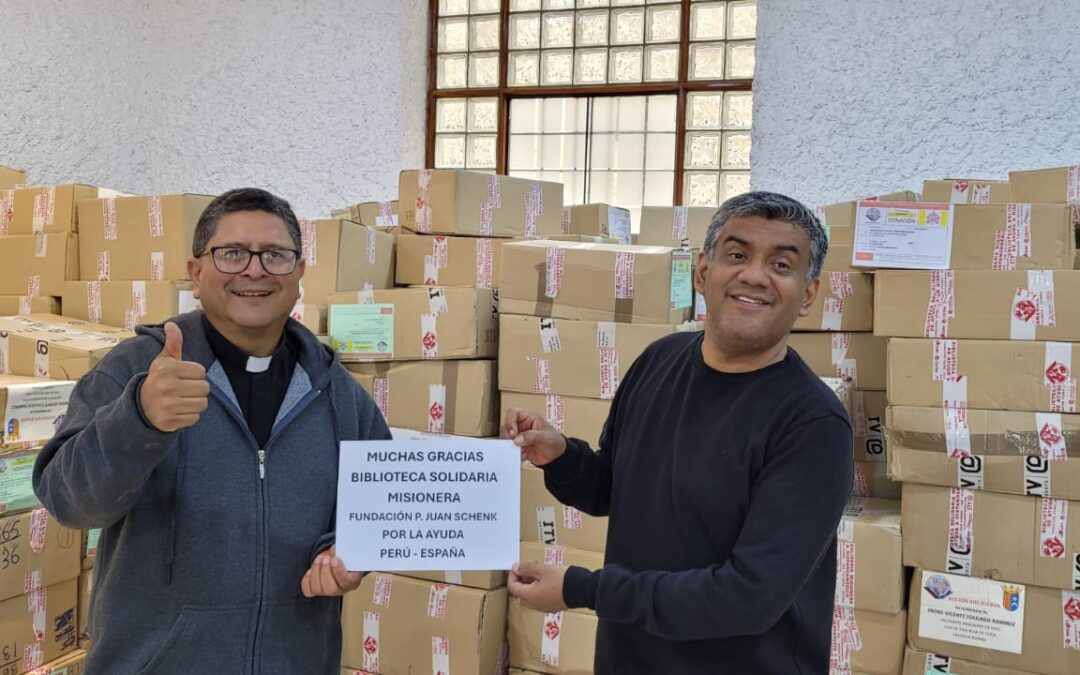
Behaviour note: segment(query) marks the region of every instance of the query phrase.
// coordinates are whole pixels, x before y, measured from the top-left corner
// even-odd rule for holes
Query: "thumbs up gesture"
[[[144,415],[151,424],[160,431],[171,432],[193,425],[198,421],[200,415],[208,406],[209,384],[206,379],[206,370],[200,363],[182,361],[183,334],[175,323],[169,322],[165,324],[165,344],[162,351],[151,364],[140,391],[140,401]]]

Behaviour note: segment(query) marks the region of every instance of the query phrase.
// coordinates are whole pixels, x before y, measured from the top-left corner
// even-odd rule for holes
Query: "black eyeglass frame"
[[[237,246],[219,246],[210,248],[198,257],[209,255],[216,270],[223,274],[240,274],[244,272],[250,264],[252,257],[257,257],[262,268],[266,273],[275,276],[287,276],[295,271],[301,256],[299,251],[295,249],[277,248],[273,248],[260,251],[255,251]],[[237,250],[247,252],[248,258],[244,265],[240,270],[233,272],[222,270],[218,263],[214,253],[219,250]],[[267,268],[263,258],[263,255],[272,252],[290,252],[294,254],[293,267],[287,272],[272,272]]]

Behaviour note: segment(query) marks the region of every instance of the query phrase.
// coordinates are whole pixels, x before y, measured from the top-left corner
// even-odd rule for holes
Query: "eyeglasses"
[[[299,251],[288,249],[277,248],[260,251],[254,251],[238,247],[226,246],[228,247],[214,247],[202,255],[211,255],[215,267],[219,272],[227,274],[238,274],[244,272],[248,267],[253,256],[258,257],[263,268],[270,275],[287,275],[293,272],[299,259]]]

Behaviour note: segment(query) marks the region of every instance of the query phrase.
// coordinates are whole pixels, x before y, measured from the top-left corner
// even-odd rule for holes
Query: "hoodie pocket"
[[[260,673],[276,675],[339,673],[341,666],[341,598],[318,597],[320,598],[283,600],[266,603],[264,610],[264,622],[260,628],[258,663]]]
[[[242,673],[246,655],[248,631],[252,610],[251,606],[227,606],[223,607],[184,607],[181,611],[153,656],[140,672],[141,675],[179,675],[195,672]]]

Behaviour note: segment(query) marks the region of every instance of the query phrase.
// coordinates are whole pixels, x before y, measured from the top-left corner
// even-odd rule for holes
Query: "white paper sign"
[[[47,384],[15,384],[7,385],[7,403],[4,415],[4,427],[0,435],[3,444],[39,442],[51,439],[65,416],[70,396],[75,383],[66,381]]]
[[[1022,653],[1025,604],[1025,585],[923,571],[919,590],[920,598],[919,637],[1017,654]]]
[[[857,211],[852,259],[852,267],[916,269],[948,269],[950,264],[952,239],[953,207],[949,204],[904,202],[859,201]]]
[[[341,443],[339,470],[336,538],[337,554],[351,571],[371,571],[508,570],[520,555],[520,451],[511,441],[432,437],[387,441],[350,441]]]

